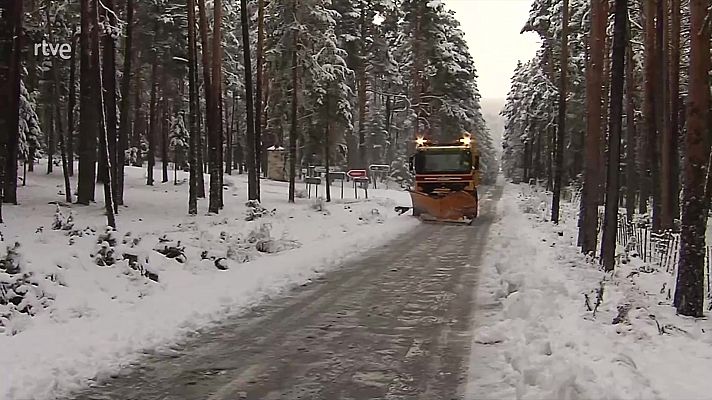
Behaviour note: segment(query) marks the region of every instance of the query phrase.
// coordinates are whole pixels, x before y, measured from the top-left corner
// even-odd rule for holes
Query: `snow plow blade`
[[[467,192],[462,191],[452,192],[445,194],[434,194],[430,195],[418,192],[410,191],[415,216],[421,216],[421,220],[428,222],[451,223],[463,223],[467,224],[471,223],[477,215],[478,207],[478,202],[476,198]]]

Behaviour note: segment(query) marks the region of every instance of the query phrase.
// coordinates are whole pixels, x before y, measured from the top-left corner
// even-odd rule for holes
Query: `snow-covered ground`
[[[467,398],[508,399],[712,399],[712,392],[706,384],[706,377],[712,368],[712,322],[706,319],[694,319],[677,316],[668,294],[674,280],[673,274],[654,266],[644,265],[638,258],[619,266],[613,274],[606,274],[580,254],[576,245],[576,207],[569,203],[563,203],[563,223],[557,227],[548,222],[550,200],[547,195],[528,186],[508,184],[499,206],[498,218],[490,233],[490,243],[476,291],[477,305]],[[603,288],[600,304],[596,305],[601,288]]]
[[[92,378],[101,378],[139,358],[143,350],[169,345],[190,333],[306,281],[356,255],[414,227],[417,221],[405,215],[396,216],[393,206],[410,204],[406,192],[391,190],[369,190],[369,199],[354,200],[353,188],[346,187],[344,200],[340,200],[340,190],[334,190],[334,203],[324,203],[300,197],[294,205],[287,202],[287,183],[262,180],[262,205],[270,212],[254,221],[246,221],[246,176],[226,177],[225,208],[219,215],[206,215],[207,200],[200,201],[198,217],[187,216],[187,186],[185,174],[179,174],[182,184],[166,183],[161,185],[159,169],[155,175],[159,180],[154,187],[145,186],[145,170],[127,167],[126,207],[120,208],[117,233],[101,238],[105,228],[101,187],[96,188],[97,204],[88,207],[62,204],[58,225],[53,229],[56,206],[48,203],[64,200],[61,171],[51,176],[44,175],[41,165],[19,192],[21,206],[2,206],[6,224],[1,228],[0,259],[5,257],[5,248],[18,242],[20,274],[0,274],[0,280],[18,282],[17,291],[25,293],[23,304],[0,306],[0,316],[6,314],[0,333],[0,400],[48,399],[84,385]],[[96,265],[100,259],[116,261],[110,266]],[[34,317],[16,311],[31,307]],[[156,251],[168,248],[171,259]],[[66,224],[71,209],[73,222]]]

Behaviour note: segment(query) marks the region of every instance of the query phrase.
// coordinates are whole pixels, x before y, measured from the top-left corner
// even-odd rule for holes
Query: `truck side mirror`
[[[410,156],[412,157],[409,157],[409,171],[411,171],[411,173],[414,169],[414,164],[413,166],[414,160],[414,156]]]
[[[475,157],[475,162],[474,166],[475,170],[479,170],[480,168],[480,157],[478,156]]]

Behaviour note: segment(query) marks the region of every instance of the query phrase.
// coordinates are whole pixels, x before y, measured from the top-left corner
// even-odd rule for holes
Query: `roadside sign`
[[[386,181],[386,189],[387,187],[387,182],[386,178],[391,169],[389,165],[379,164],[374,164],[369,166],[369,170],[370,170],[374,173],[373,180],[374,189],[377,189],[377,182],[380,178],[382,181]]]
[[[320,185],[321,183],[321,178],[317,177],[307,177],[306,179],[305,177],[305,182],[309,185]]]
[[[369,166],[369,169],[373,171],[378,171],[389,172],[390,170],[390,166],[388,165],[375,164]]]
[[[359,178],[366,177],[367,175],[367,171],[363,169],[360,169],[356,170],[349,170],[347,173],[348,176],[352,178]]]
[[[342,181],[346,180],[346,173],[342,172],[336,172],[330,171],[329,174],[329,179],[332,181],[336,180],[340,180]]]
[[[321,183],[321,178],[317,177],[307,177],[306,176],[305,181],[307,188],[307,194],[308,198],[311,198],[311,186],[314,185],[316,186],[316,196],[318,196],[318,192],[319,186]]]
[[[332,183],[337,180],[341,181],[341,197],[343,200],[344,192],[344,182],[346,179],[346,174],[345,172],[337,171],[330,171],[328,176],[329,182],[330,183]]]
[[[360,176],[362,177],[354,177],[353,181],[354,183],[354,188],[355,198],[359,199],[358,198],[358,197],[357,187],[360,183],[365,191],[365,198],[368,199],[368,184],[370,179],[369,178],[365,176]]]

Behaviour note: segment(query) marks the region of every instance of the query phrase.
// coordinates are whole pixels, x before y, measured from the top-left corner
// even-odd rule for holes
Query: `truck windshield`
[[[472,165],[472,159],[470,150],[452,149],[425,150],[418,152],[415,156],[415,171],[420,174],[437,173],[467,173],[471,171]]]

